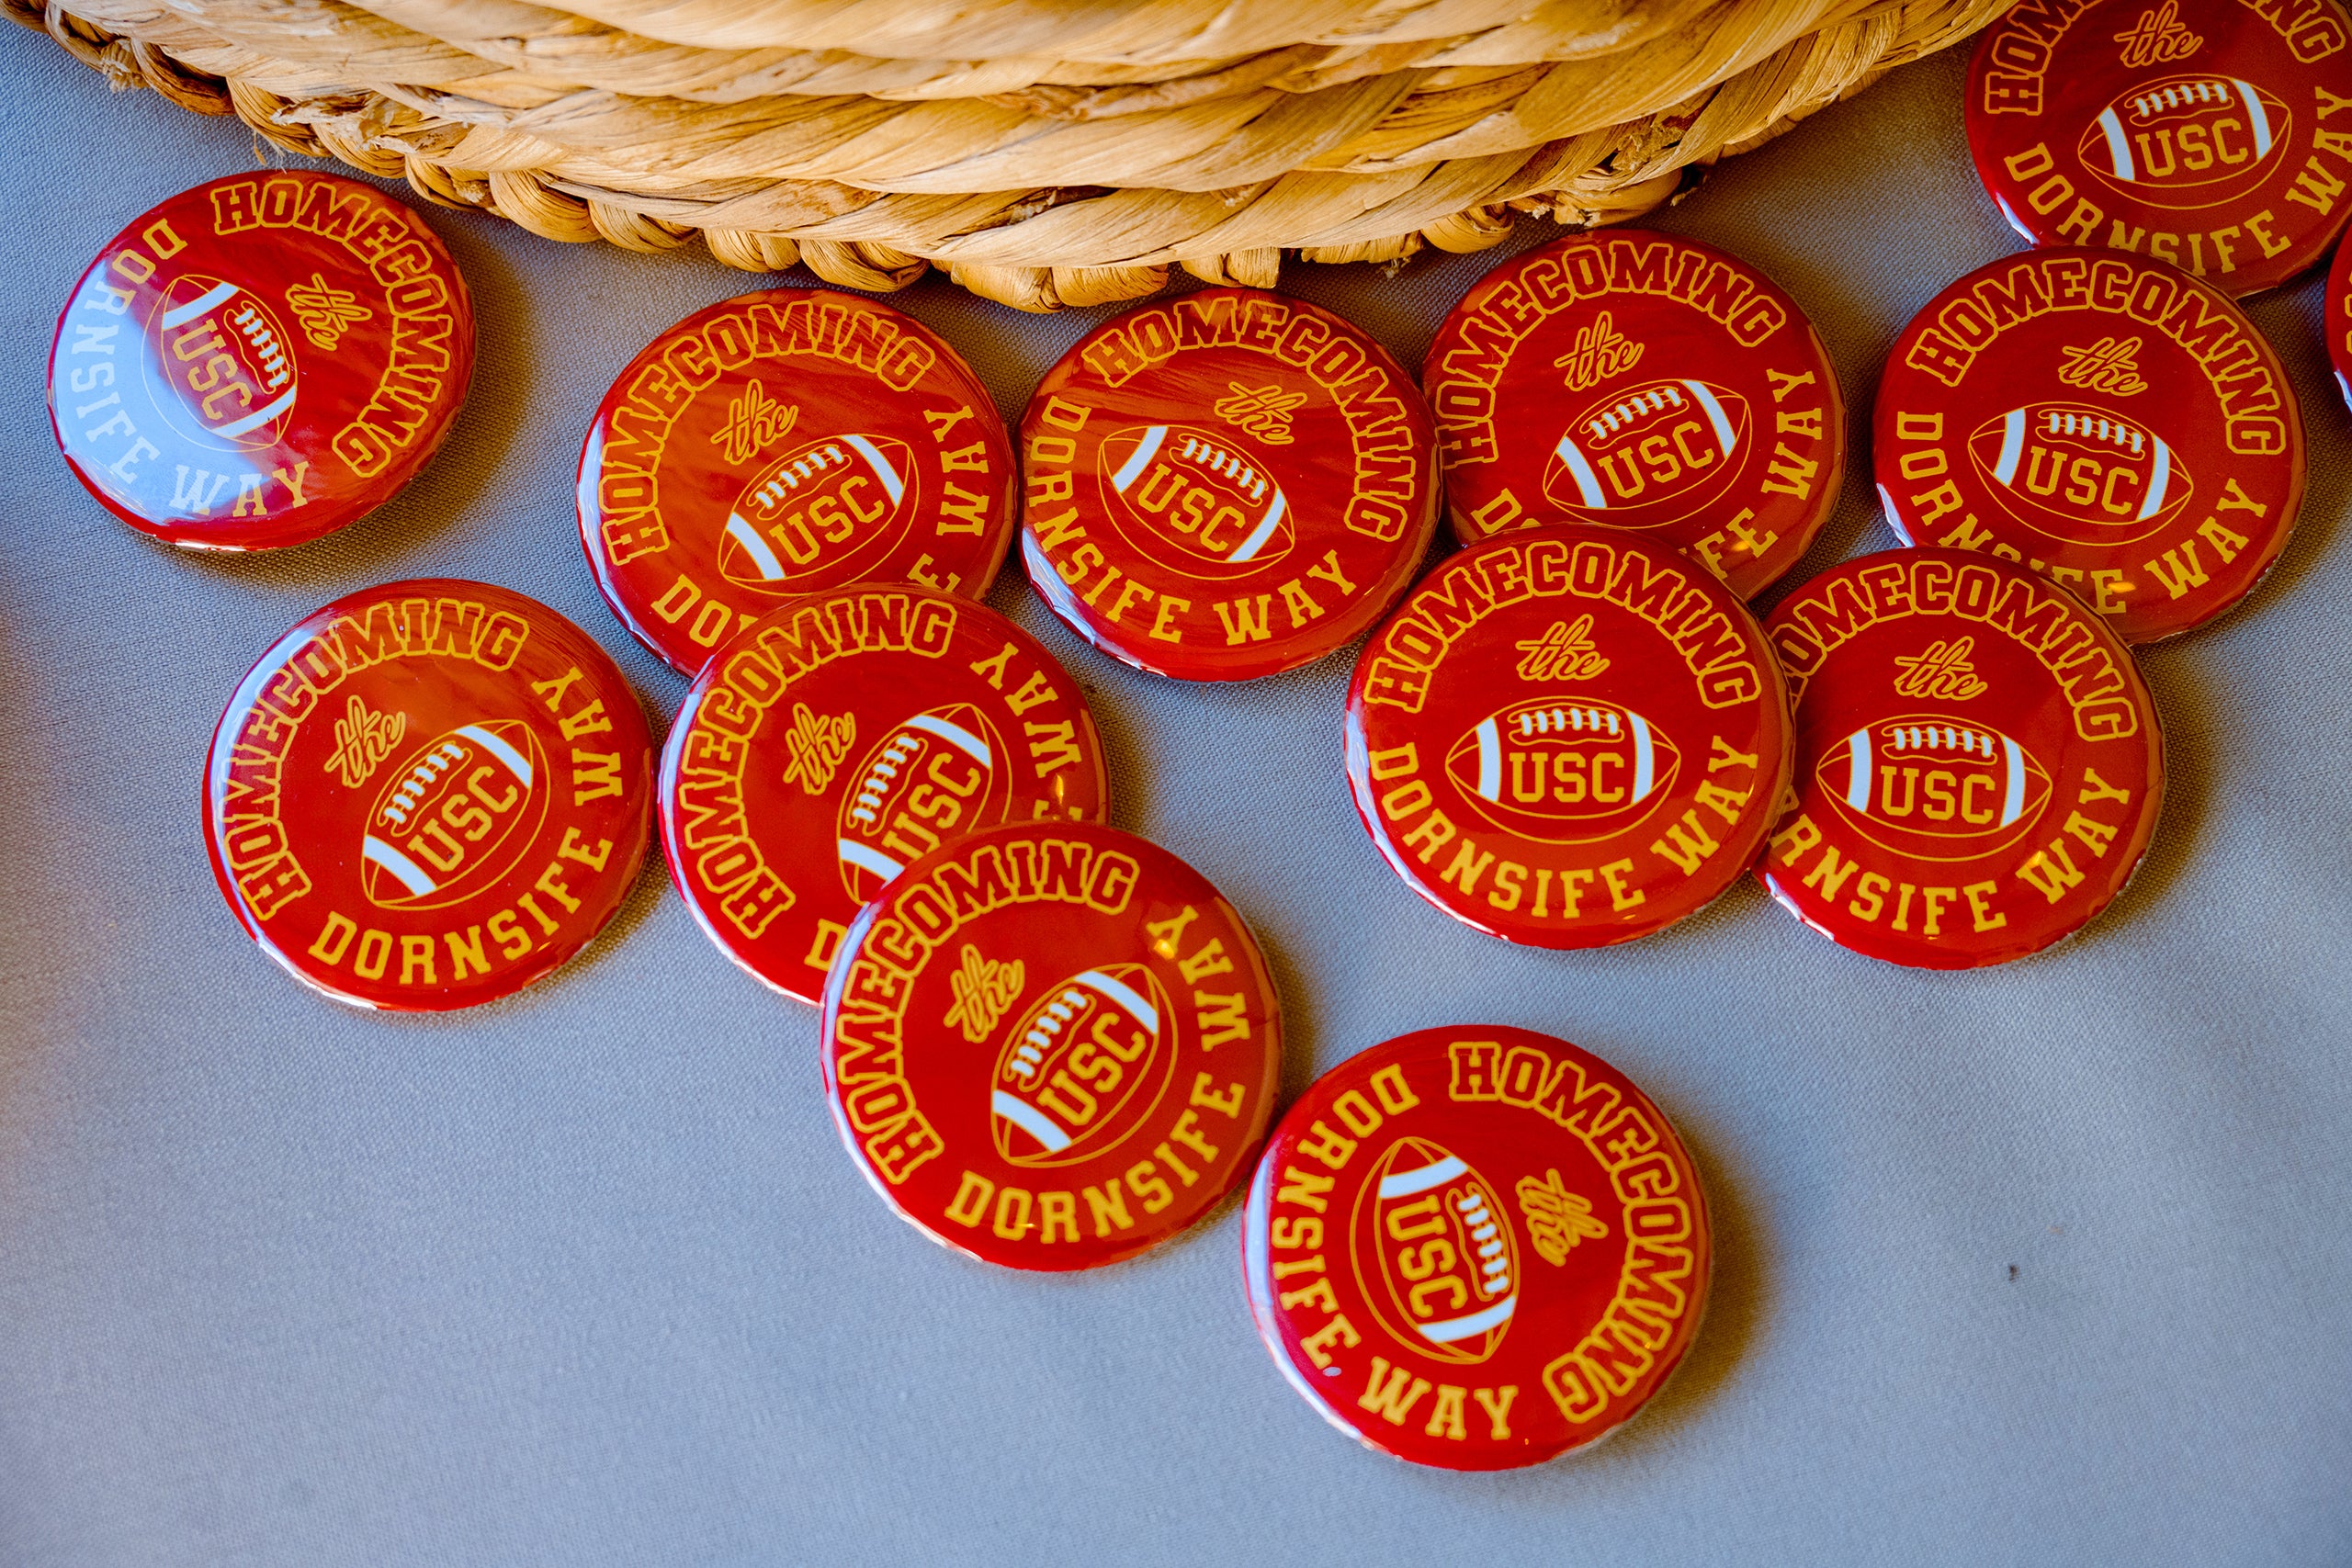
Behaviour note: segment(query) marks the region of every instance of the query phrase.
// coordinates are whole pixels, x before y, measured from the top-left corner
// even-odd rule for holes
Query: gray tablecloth
[[[1674,1116],[1705,1168],[1722,1248],[1711,1315],[1685,1371],[1606,1448],[1530,1473],[1464,1478],[1398,1465],[1335,1435],[1278,1378],[1246,1319],[1232,1205],[1157,1255],[1091,1276],[1046,1280],[981,1268],[930,1245],[876,1201],[839,1147],[820,1100],[813,1012],[756,988],[702,938],[657,867],[584,960],[522,997],[452,1018],[362,1017],[303,991],[254,950],[214,891],[198,833],[198,771],[210,725],[248,661],[303,612],[367,582],[438,573],[505,583],[560,608],[605,642],[662,723],[684,684],[630,642],[599,601],[577,546],[571,489],[581,431],[612,374],[662,326],[756,282],[706,260],[550,243],[493,220],[428,209],[473,284],[481,336],[473,395],[445,453],[394,504],[337,536],[269,558],[204,560],[133,536],[80,491],[53,448],[40,400],[51,328],[71,282],[101,241],[155,200],[254,160],[247,131],[104,86],[38,37],[0,40],[0,190],[7,215],[0,468],[9,558],[0,586],[0,1562],[15,1565],[744,1562],[2311,1562],[2352,1561],[2352,943],[2347,419],[2324,370],[2316,279],[2254,306],[2303,396],[2313,458],[2310,502],[2285,561],[2246,606],[2143,660],[2166,720],[2171,785],[2154,850],[2127,895],[2078,940],[2006,970],[1945,976],[1894,969],[1830,946],[1745,884],[1697,919],[1623,950],[1566,956],[1505,947],[1427,909],[1378,861],[1347,802],[1338,726],[1349,660],[1237,688],[1147,680],[1085,649],[1010,573],[994,598],[1089,682],[1114,767],[1117,819],[1190,857],[1256,922],[1290,1010],[1286,1088],[1398,1031],[1483,1018],[1566,1034],[1623,1066]],[[1662,222],[1762,265],[1811,310],[1840,367],[1860,446],[1886,344],[1943,283],[2013,247],[1966,164],[1956,53],[1912,69],[1731,165]],[[1493,254],[1374,270],[1293,266],[1285,283],[1361,321],[1409,363]],[[962,347],[1013,418],[1038,374],[1103,312],[1027,319],[929,281],[896,300]],[[1807,568],[1893,543],[1869,504],[1866,459]]]

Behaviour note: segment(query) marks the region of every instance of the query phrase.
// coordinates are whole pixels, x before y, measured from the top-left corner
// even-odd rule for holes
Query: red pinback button
[[[986,606],[921,590],[871,586],[838,590],[771,611],[707,665],[684,702],[663,752],[659,788],[663,839],[674,881],[698,922],[728,955],[762,981],[806,1001],[820,1001],[827,970],[856,911],[911,862],[971,832],[1010,821],[1102,819],[1109,793],[1099,738],[1079,685],[1034,639]]]
[[[445,1010],[496,999],[543,977],[583,948],[616,913],[642,864],[651,811],[651,745],[636,699],[610,658],[570,621],[523,595],[480,582],[422,579],[368,588],[314,612],[280,637],[241,682],[215,730],[206,776],[204,832],[216,879],[239,920],[267,953],[305,983],[345,1003],[396,1010]]]
[[[1780,674],[1758,626],[1732,592],[1688,557],[1626,533],[1562,525],[1489,539],[1444,561],[1364,646],[1351,687],[1346,721],[1347,772],[1356,807],[1382,856],[1417,894],[1456,919],[1509,941],[1552,948],[1595,947],[1638,938],[1689,915],[1715,897],[1747,867],[1773,820],[1791,764],[1791,729]]]
[[[1954,550],[1888,551],[1839,565],[1789,594],[1766,626],[1795,696],[1797,746],[1792,800],[1757,868],[1767,889],[1809,926],[1854,951],[1910,966],[1959,970],[2009,961],[2057,942],[2096,916],[2122,889],[2148,846],[2163,800],[2163,747],[2158,715],[2126,647],[2080,602],[2041,577],[2002,560]]]
[[[868,1182],[905,1218],[940,1242],[985,1261],[1035,1270],[1070,1270],[1110,1263],[1137,1254],[1189,1227],[1240,1179],[1268,1122],[1280,1067],[1280,1005],[1256,943],[1240,916],[1197,871],[1148,840],[1094,823],[1041,822],[999,826],[946,846],[914,863],[856,917],[825,982],[823,1079],[838,1131]]]
[[[1025,479],[1023,551],[1033,586],[1056,613],[1102,651],[1145,671],[1192,680],[1239,680],[1292,670],[1329,654],[1363,634],[1403,592],[1432,537],[1440,495],[1433,426],[1419,393],[1393,357],[1360,330],[1329,310],[1276,293],[1231,288],[1204,290],[1116,317],[1087,335],[1045,377],[1022,422]]]
[[[1674,235],[1615,230],[1571,237],[1500,264],[1473,288],[1442,324],[1422,365],[1423,386],[1443,437],[1450,515],[1456,537],[1467,544],[1506,529],[1566,521],[1635,530],[1698,559],[1748,599],[1802,558],[1840,493],[1846,446],[1844,410],[1833,367],[1802,310],[1769,278],[1736,256]]]
[[[473,363],[475,329],[467,288],[441,240],[405,207],[371,186],[336,176],[290,170],[228,176],[181,193],[144,214],[114,238],[83,275],[60,319],[50,363],[49,401],[56,439],[77,478],[107,510],[138,530],[184,547],[243,551],[300,544],[335,530],[376,508],[409,481],[442,443],[466,394]]]
[[[2326,118],[2352,91],[2352,24],[2336,0],[2316,0],[2290,8],[2181,4],[2177,0],[2103,0],[2054,22],[2049,10],[2024,7],[1991,23],[1980,39],[1969,73],[1965,126],[1983,183],[2013,226],[2037,245],[2099,246],[2147,254],[2185,268],[2235,298],[2278,285],[2322,258],[2352,213],[2340,190],[2352,161]]]
[[[2278,360],[2260,333],[2228,299],[2177,269],[2132,256],[2052,250],[1998,261],[1951,284],[1898,337],[1881,383],[1875,415],[1875,473],[1889,524],[1906,544],[1972,548],[2029,565],[2075,592],[2128,642],[2151,642],[2188,630],[2224,612],[2249,592],[2282,552],[2303,498],[2307,456],[2298,400]]]
[[[1417,1031],[1359,1054],[1323,1075],[1282,1119],[1251,1180],[1243,1234],[1244,1279],[1256,1327],[1285,1378],[1333,1425],[1374,1449],[1413,1462],[1467,1472],[1531,1466],[1603,1438],[1636,1413],[1668,1380],[1695,1337],[1707,1299],[1713,1251],[1706,1202],[1696,1168],[1665,1115],[1618,1069],[1570,1043],[1523,1029],[1484,1025]]]
[[[2325,294],[2325,329],[2330,360],[2340,394],[2352,406],[2352,245],[2339,245],[2330,273]]]
[[[679,671],[692,676],[736,632],[789,598],[862,582],[910,582],[977,601],[992,583],[1011,538],[1015,502],[1012,454],[994,403],[958,353],[911,317],[881,303],[835,292],[779,288],[727,299],[685,319],[654,340],[615,378],[582,446],[577,497],[582,544],[604,595],[629,631]]]

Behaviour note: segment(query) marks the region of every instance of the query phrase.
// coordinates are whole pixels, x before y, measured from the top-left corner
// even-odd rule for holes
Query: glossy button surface
[[[1675,1370],[1696,1333],[1707,1301],[1713,1254],[1707,1207],[1696,1169],[1667,1118],[1622,1072],[1568,1043],[1521,1028],[1473,1025],[1417,1031],[1352,1056],[1321,1077],[1282,1119],[1251,1180],[1242,1237],[1245,1285],[1258,1330],[1284,1376],[1329,1422],[1374,1449],[1419,1463],[1470,1472],[1533,1465],[1603,1438],[1636,1413]]]
[[[1889,524],[1907,544],[1970,548],[2030,566],[2073,590],[2129,642],[2150,642],[2199,626],[2247,594],[2282,552],[2302,502],[2306,471],[2305,438],[2297,398],[2269,344],[2232,302],[2178,270],[2134,257],[2052,250],[1998,261],[1949,286],[1897,337],[1880,387],[1875,416],[1875,474]]]
[[[1023,417],[1024,556],[1033,585],[1054,611],[1099,649],[1142,670],[1193,680],[1244,679],[1298,668],[1357,638],[1404,591],[1432,537],[1440,496],[1433,427],[1419,391],[1387,352],[1333,312],[1273,292],[1230,288],[1198,291],[1117,317],[1087,335],[1045,378]]]
[[[2332,368],[2341,396],[2352,406],[2352,246],[2339,245],[2329,273],[2324,303],[2324,329]]]
[[[825,290],[775,289],[727,299],[685,319],[653,341],[620,372],[599,409],[582,452],[577,500],[583,548],[607,602],[633,634],[683,673],[694,674],[730,636],[789,598],[861,582],[910,582],[977,601],[992,583],[1012,534],[1015,477],[1009,442],[994,404],[958,353],[910,316],[872,300]]]
[[[2336,0],[2301,0],[2293,6],[2211,3],[2207,0],[2109,0],[2082,6],[2018,6],[1982,33],[1968,76],[1966,129],[1979,175],[2009,222],[2036,245],[2093,246],[2143,254],[2183,267],[2235,298],[2275,286],[2320,260],[2351,217],[2352,143],[2340,108],[2352,96],[2352,21]]]
[[[542,977],[586,946],[616,911],[641,866],[651,813],[652,748],[636,699],[608,656],[570,621],[521,594],[477,582],[424,579],[370,587],[311,614],[276,641],[237,687],[214,733],[205,780],[205,837],[218,883],[239,920],[269,955],[307,984],[348,1004],[397,1010],[443,1010],[494,1000]]]
[[[1885,552],[1844,563],[1789,593],[1766,626],[1795,699],[1797,749],[1792,806],[1777,826],[1757,872],[1770,893],[1808,925],[1853,951],[1911,966],[1957,970],[2009,961],[2057,942],[2098,914],[2127,883],[2149,844],[2164,796],[2163,746],[2157,713],[2127,649],[2078,601],[2043,578],[1995,558],[1937,549]]]
[[[877,585],[838,590],[771,611],[707,665],[684,701],[663,751],[659,790],[664,844],[674,881],[698,922],[726,953],[759,979],[796,998],[817,1002],[835,951],[859,908],[911,862],[978,829],[1033,819],[1100,820],[1107,808],[1107,784],[1100,742],[1080,685],[1033,639],[986,606],[922,590]]]
[[[226,551],[298,545],[346,525],[391,497],[441,445],[466,394],[474,358],[474,321],[466,287],[444,244],[410,209],[366,184],[322,174],[285,170],[227,176],[179,194],[134,220],[90,264],[62,314],[51,357],[49,400],[55,435],[75,475],[101,503],[132,527],[180,546]]]
[[[1356,807],[1382,856],[1416,893],[1454,919],[1505,940],[1554,948],[1598,947],[1646,935],[1700,908],[1741,875],[1772,822],[1790,766],[1791,728],[1779,672],[1758,625],[1734,593],[1686,556],[1623,531],[1560,525],[1498,536],[1448,558],[1368,642],[1358,661],[1346,714],[1346,766]]]
[[[1574,236],[1500,264],[1474,288],[1442,324],[1422,364],[1423,385],[1442,435],[1451,524],[1464,544],[1510,529],[1563,521],[1624,528],[1691,556],[1747,599],[1777,579],[1805,553],[1838,497],[1846,454],[1843,400],[1825,349],[1796,302],[1752,265],[1706,245],[1668,234],[1617,229]]]
[[[941,1243],[986,1261],[1025,1269],[1068,1270],[1116,1262],[1189,1227],[1240,1179],[1268,1122],[1280,1067],[1280,1005],[1256,944],[1240,916],[1198,872],[1148,840],[1097,824],[1011,824],[970,836],[915,863],[854,919],[826,983],[822,1024],[824,1083],[838,1131],[868,1182],[904,1217]]]

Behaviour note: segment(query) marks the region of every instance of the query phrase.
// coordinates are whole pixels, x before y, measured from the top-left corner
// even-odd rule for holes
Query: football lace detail
[[[2158,114],[2179,108],[2228,104],[2234,101],[2236,96],[2230,84],[2215,79],[2204,79],[2184,83],[2175,83],[2134,97],[2131,101],[2134,118],[2143,121]]]
[[[828,442],[812,449],[773,476],[754,492],[755,500],[772,509],[806,484],[826,477],[834,469],[848,467],[848,456],[841,445]]]
[[[457,739],[446,739],[431,749],[412,766],[382,808],[381,817],[395,827],[406,827],[409,815],[433,783],[451,768],[463,764],[470,755],[469,749]]]
[[[893,738],[878,755],[859,784],[849,814],[850,819],[871,827],[878,824],[878,814],[892,781],[908,760],[921,751],[923,743],[917,736],[902,733]]]
[[[1665,383],[1633,394],[1589,420],[1585,425],[1593,443],[1602,443],[1632,424],[1663,412],[1680,412],[1688,408],[1689,400],[1679,388],[1671,383]]]
[[[282,390],[291,378],[286,351],[266,321],[249,301],[244,301],[231,314],[230,320],[252,346],[266,375],[267,390]]]
[[[1253,502],[1262,500],[1269,481],[1250,463],[1238,455],[1193,434],[1186,434],[1182,436],[1181,456],[1225,478],[1247,492]]]
[[[2120,451],[2129,451],[2134,457],[2145,455],[2145,435],[2143,432],[2120,420],[2086,412],[2051,410],[2044,416],[2044,434],[2049,436],[2064,436],[2103,443]]]
[[[1479,1260],[1479,1290],[1488,1298],[1509,1292],[1511,1285],[1509,1249],[1500,1231],[1500,1222],[1488,1211],[1484,1195],[1474,1189],[1459,1189],[1449,1195],[1453,1207],[1466,1227]]]
[[[1076,987],[1067,987],[1041,1010],[1007,1064],[1007,1071],[1027,1085],[1032,1084],[1061,1032],[1087,1004],[1087,995]]]
[[[1563,705],[1521,712],[1511,719],[1516,739],[1523,740],[1545,735],[1586,732],[1605,733],[1615,738],[1623,733],[1618,716],[1611,710],[1577,705]]]
[[[1989,761],[1996,757],[2000,749],[1995,737],[1984,731],[1959,726],[1892,724],[1884,728],[1888,754],[1955,752]]]

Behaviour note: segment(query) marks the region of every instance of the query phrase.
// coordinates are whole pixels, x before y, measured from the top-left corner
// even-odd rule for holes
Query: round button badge
[[[1246,1290],[1258,1331],[1284,1376],[1331,1424],[1375,1450],[1418,1463],[1463,1472],[1534,1465],[1604,1438],[1637,1412],[1667,1381],[1695,1337],[1707,1299],[1713,1251],[1707,1206],[1696,1168],[1667,1118],[1629,1079],[1604,1061],[1566,1042],[1523,1029],[1485,1025],[1417,1031],[1351,1057],[1320,1077],[1281,1121],[1251,1180],[1242,1237]]]
[[[689,676],[735,633],[788,599],[862,582],[908,582],[977,601],[989,589],[1011,539],[1015,502],[1013,457],[995,404],[959,354],[910,316],[875,301],[827,290],[774,289],[728,299],[690,316],[654,340],[616,378],[586,436],[579,468],[578,506],[582,544],[604,596],[634,637]]]
[[[1449,558],[1366,644],[1354,672],[1346,716],[1346,771],[1358,812],[1383,857],[1416,893],[1445,913],[1492,936],[1548,948],[1591,948],[1639,938],[1696,911],[1746,871],[1775,818],[1790,769],[1792,734],[1781,677],[1759,626],[1732,592],[1695,562],[1658,543],[1617,531],[1563,525],[1490,539]]]
[[[1440,495],[1433,426],[1419,393],[1388,353],[1349,321],[1307,302],[1257,289],[1218,288],[1126,313],[1089,333],[1044,378],[1022,423],[1025,478],[1023,549],[1032,584],[1051,608],[1096,648],[1141,670],[1190,680],[1244,680],[1300,667],[1359,637],[1403,592],[1432,538]]]
[[[637,701],[613,661],[570,621],[523,595],[479,582],[423,579],[368,588],[310,615],[277,639],[240,683],[214,732],[205,779],[205,838],[217,881],[241,923],[268,954],[306,984],[339,1000],[371,1009],[438,1011],[495,1000],[543,977],[582,949],[616,913],[642,864],[651,812],[651,746]]]
[[[2324,328],[2332,369],[2341,396],[2352,407],[2352,245],[2339,245],[2330,271],[2324,299]]]
[[[1241,918],[1196,871],[1148,840],[1094,823],[1013,823],[970,836],[916,862],[856,917],[826,982],[822,1013],[824,1083],[838,1131],[868,1181],[902,1216],[940,1242],[984,1261],[1041,1271],[1111,1264],[1188,1228],[1239,1181],[1267,1124],[1280,1074],[1280,1005],[1256,943]]]
[[[2300,0],[2294,6],[2184,4],[2179,0],[2097,0],[2085,6],[2021,7],[1993,22],[1980,37],[1967,80],[1966,130],[1980,177],[2012,226],[2036,245],[2099,247],[2144,254],[2184,268],[2235,298],[2276,286],[2320,260],[2351,217],[2352,141],[2337,115],[2352,98],[2352,20],[2336,0]]]
[[[405,486],[442,443],[466,394],[474,359],[474,323],[467,288],[442,241],[410,209],[371,186],[338,176],[288,170],[225,176],[177,195],[141,216],[111,241],[80,278],[60,320],[50,360],[49,406],[57,440],[75,476],[107,510],[137,530],[187,547],[242,551],[302,544],[356,520]]]
[[[2129,643],[2154,641],[2201,626],[2248,594],[2283,550],[2302,501],[2307,455],[2299,402],[2278,357],[2233,303],[2199,281],[2160,263],[2090,251],[2046,251],[1997,262],[1959,279],[1930,302],[1898,336],[1880,387],[1875,416],[1875,473],[1889,525],[1906,544],[1973,549],[2030,566],[2079,594]]]
[[[662,836],[674,883],[698,922],[723,952],[760,980],[797,998],[818,1002],[835,952],[858,910],[910,863],[976,830],[1010,821],[1102,819],[1109,791],[1100,741],[1079,684],[1031,637],[986,606],[921,590],[865,585],[799,600],[764,615],[706,666],[681,709],[662,755],[659,789]]]
[[[2098,915],[2124,886],[2147,849],[2162,803],[2163,750],[2158,715],[2127,648],[2074,596],[2007,561],[1954,550],[1887,551],[1841,564],[1789,594],[1766,626],[1795,698],[1797,744],[1792,804],[1777,826],[1757,874],[1775,898],[1824,936],[1867,955],[1917,967],[1961,970],[2010,961],[2055,943]]]
[[[1825,523],[1840,491],[1846,454],[1845,413],[1833,366],[1795,301],[1749,264],[1706,245],[1664,233],[1614,230],[1573,236],[1500,264],[1473,288],[1442,324],[1422,365],[1423,386],[1442,435],[1452,527],[1465,545],[1504,530],[1566,521],[1632,529],[1689,555],[1749,599],[1799,561]]]

